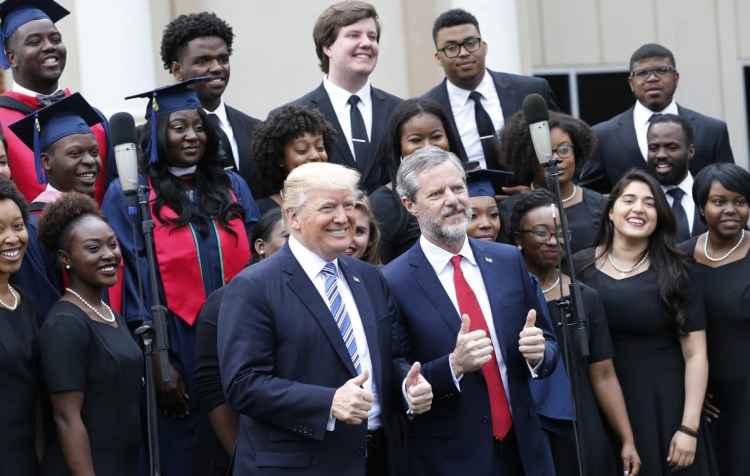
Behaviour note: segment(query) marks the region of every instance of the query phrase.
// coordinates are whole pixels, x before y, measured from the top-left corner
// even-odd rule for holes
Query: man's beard
[[[459,205],[452,208],[438,218],[428,217],[419,213],[417,218],[420,228],[424,234],[429,236],[439,243],[451,246],[456,244],[463,240],[466,235],[468,226],[470,221],[470,208]],[[458,223],[452,225],[448,225],[443,222],[443,218],[448,215],[458,212],[463,213],[464,220]]]

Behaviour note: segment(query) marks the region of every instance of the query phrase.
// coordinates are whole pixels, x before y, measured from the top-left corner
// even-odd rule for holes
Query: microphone
[[[540,164],[543,165],[550,161],[552,154],[551,139],[548,122],[549,118],[549,112],[547,104],[544,98],[538,94],[534,93],[526,96],[523,102],[522,108],[524,120],[528,123],[534,149]]]
[[[110,120],[110,139],[114,146],[114,150],[117,169],[122,189],[126,194],[131,193],[136,191],[138,187],[138,157],[136,143],[136,132],[135,123],[132,115],[126,112],[120,112],[113,115]]]

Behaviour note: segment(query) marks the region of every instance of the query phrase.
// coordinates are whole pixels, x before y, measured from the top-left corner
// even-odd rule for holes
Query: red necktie
[[[493,351],[493,357],[482,368],[489,393],[493,427],[493,435],[499,440],[503,440],[512,425],[512,421],[507,398],[502,381],[498,362]],[[459,254],[451,258],[451,262],[454,268],[454,284],[459,308],[461,315],[467,314],[471,320],[470,331],[479,330],[485,331],[487,336],[491,336],[478,301],[475,294],[464,277],[460,264],[462,258]]]

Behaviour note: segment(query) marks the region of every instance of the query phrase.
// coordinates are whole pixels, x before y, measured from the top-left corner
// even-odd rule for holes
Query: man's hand
[[[430,384],[426,380],[420,373],[421,365],[419,362],[415,362],[412,366],[407,375],[405,381],[406,395],[409,408],[413,414],[421,414],[430,410],[433,397],[432,389]]]
[[[470,323],[470,319],[468,315],[464,314],[461,318],[462,322],[457,338],[455,350],[450,355],[450,365],[457,378],[466,373],[476,371],[491,359],[493,350],[491,339],[487,336],[485,331],[481,330],[476,330],[469,333]]]
[[[370,392],[365,391],[361,386],[369,379],[369,371],[365,370],[362,374],[348,381],[341,387],[337,389],[334,395],[332,405],[332,414],[334,418],[348,424],[359,424],[367,419],[369,410],[372,408],[373,396]]]
[[[536,311],[532,309],[528,313],[525,325],[519,336],[519,350],[530,365],[534,367],[543,359],[545,348],[545,339],[541,329],[535,327],[536,315]]]

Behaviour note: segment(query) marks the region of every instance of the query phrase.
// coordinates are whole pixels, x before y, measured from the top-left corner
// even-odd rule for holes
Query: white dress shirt
[[[484,152],[477,128],[475,113],[475,103],[469,96],[472,91],[466,90],[458,87],[446,80],[447,91],[450,101],[451,108],[458,131],[469,161],[479,161],[482,168],[486,168]],[[504,118],[499,98],[491,74],[486,70],[484,76],[475,90],[482,95],[481,103],[492,120],[495,131],[499,131],[504,124]]]
[[[215,114],[220,121],[222,129],[226,135],[229,141],[237,170],[240,170],[240,166],[238,148],[231,124],[228,118],[225,104],[222,98],[218,107],[213,111],[203,110],[208,114]]]
[[[633,114],[634,125],[638,144],[644,160],[647,160],[648,147],[647,134],[649,123],[652,115],[657,114],[673,114],[678,115],[678,110],[676,102],[672,101],[669,105],[660,112],[656,113],[646,107],[638,101],[636,101]]]
[[[15,82],[13,82],[11,89],[14,92],[25,95],[35,97],[38,95],[42,95],[42,93],[40,93],[27,89]],[[57,90],[53,92],[53,94],[62,89],[62,88],[57,87],[59,88]]]
[[[685,211],[687,217],[689,229],[692,233],[695,215],[695,204],[692,197],[693,177],[689,171],[684,180],[676,186],[668,185],[669,186],[662,185],[662,189],[665,194],[670,207],[671,207],[675,199],[667,191],[677,187],[683,190],[684,194],[681,200],[682,207]]]
[[[353,156],[355,156],[354,146],[352,139],[352,131],[350,113],[351,107],[348,101],[352,95],[357,95],[360,100],[357,106],[363,118],[368,136],[368,141],[370,141],[372,134],[372,125],[373,107],[371,95],[371,86],[369,80],[360,90],[353,94],[329,81],[326,77],[322,83],[329,97],[338,120]]]
[[[461,269],[467,282],[474,292],[486,321],[492,343],[494,354],[497,360],[503,385],[509,403],[510,405],[510,395],[508,391],[508,384],[507,369],[503,358],[494,324],[493,316],[485,284],[469,243],[466,238],[462,247],[458,254],[462,256]],[[459,317],[461,315],[458,304],[455,288],[453,265],[449,262],[454,255],[428,241],[425,237],[421,236],[419,242],[423,252],[434,270],[441,284],[454,306]]]
[[[367,339],[358,309],[346,279],[341,272],[337,260],[332,261],[336,267],[338,276],[337,283],[339,293],[349,315],[359,355],[362,372],[369,370],[369,379],[361,386],[373,395],[372,407],[368,415],[368,430],[374,430],[382,427],[380,414],[381,410],[379,400]],[[321,271],[327,262],[303,245],[293,236],[289,236],[288,241],[290,250],[319,293],[326,305],[330,308],[325,289],[325,278]],[[327,427],[327,431],[333,431],[335,424],[335,420],[331,414]]]

